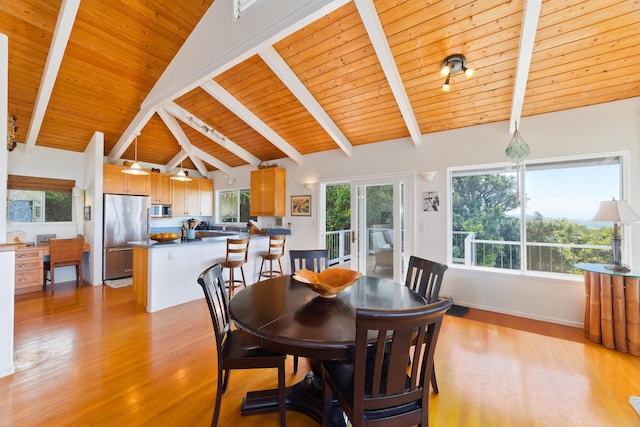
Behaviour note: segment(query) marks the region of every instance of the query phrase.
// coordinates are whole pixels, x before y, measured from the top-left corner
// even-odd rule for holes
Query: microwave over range
[[[172,217],[172,212],[171,205],[162,205],[152,204],[150,207],[150,215],[152,218],[165,217]]]

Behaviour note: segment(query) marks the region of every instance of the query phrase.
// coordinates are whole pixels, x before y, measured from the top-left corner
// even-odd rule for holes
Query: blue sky
[[[562,218],[580,220],[590,220],[597,211],[600,201],[610,200],[614,197],[619,200],[619,165],[605,165],[601,166],[590,166],[561,169],[528,171],[526,179],[527,201],[527,214],[531,215],[535,211],[540,212],[545,218]]]

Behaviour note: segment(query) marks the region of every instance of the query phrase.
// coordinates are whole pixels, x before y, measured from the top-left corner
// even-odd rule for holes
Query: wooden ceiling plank
[[[303,164],[302,155],[279,135],[268,126],[251,111],[238,101],[220,85],[216,81],[210,80],[200,86],[208,93],[259,133],[294,161],[299,164]]]
[[[412,108],[389,46],[376,10],[372,0],[354,0],[366,28],[387,80],[404,120],[415,147],[421,145],[421,131]]]
[[[257,165],[261,161],[246,150],[235,143],[193,114],[174,103],[170,102],[165,104],[162,108],[177,118],[190,127],[209,139],[222,146],[245,161],[250,164]]]
[[[521,117],[529,72],[540,13],[542,0],[526,0],[523,16],[522,30],[519,47],[518,60],[515,73],[509,128],[509,134],[513,133],[517,128],[517,123]]]
[[[323,129],[327,132],[342,151],[348,156],[352,156],[352,146],[346,137],[316,100],[279,55],[272,46],[259,53],[261,57],[300,102],[317,121]]]
[[[51,96],[64,54],[75,20],[80,3],[80,0],[63,0],[53,36],[51,45],[39,87],[38,92],[27,132],[25,143],[25,152],[30,153],[35,147],[42,124]]]

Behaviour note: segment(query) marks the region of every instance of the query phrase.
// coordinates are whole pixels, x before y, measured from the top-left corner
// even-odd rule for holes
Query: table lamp
[[[591,221],[594,222],[614,222],[614,235],[612,240],[613,258],[613,262],[605,266],[605,268],[617,272],[630,272],[629,268],[621,264],[621,240],[618,229],[619,224],[631,223],[640,221],[640,217],[635,213],[626,200],[614,200],[608,201],[602,201],[597,212]]]

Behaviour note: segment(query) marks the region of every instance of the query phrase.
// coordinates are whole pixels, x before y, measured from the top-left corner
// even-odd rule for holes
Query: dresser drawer
[[[21,249],[15,252],[15,258],[16,266],[20,261],[33,260],[43,260],[43,251],[40,249]]]
[[[15,278],[15,288],[18,289],[27,287],[38,286],[42,286],[43,274],[43,270],[30,270],[28,271],[22,271],[20,272],[16,271]]]
[[[15,265],[15,269],[16,273],[26,270],[34,269],[42,271],[43,267],[43,261],[39,259],[32,259],[20,260],[16,259]]]

